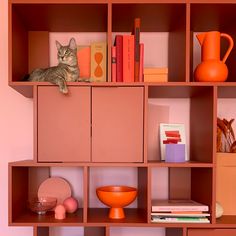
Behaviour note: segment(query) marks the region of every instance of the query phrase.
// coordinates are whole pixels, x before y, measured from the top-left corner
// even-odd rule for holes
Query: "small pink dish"
[[[51,197],[36,197],[29,200],[28,201],[28,206],[30,210],[38,214],[44,214],[48,211],[52,209],[56,206],[57,202],[57,198]]]

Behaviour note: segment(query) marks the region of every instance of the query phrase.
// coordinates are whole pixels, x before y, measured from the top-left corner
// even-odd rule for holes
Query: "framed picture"
[[[165,160],[165,150],[166,144],[185,144],[185,160],[188,160],[186,144],[186,139],[185,128],[184,124],[163,123],[162,123],[160,123],[160,144],[161,156],[161,160]]]

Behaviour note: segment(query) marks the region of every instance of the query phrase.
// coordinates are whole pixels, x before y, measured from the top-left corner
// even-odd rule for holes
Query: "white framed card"
[[[185,125],[183,124],[164,123],[160,123],[160,146],[161,156],[161,160],[165,160],[165,148],[166,144],[185,144],[185,159],[186,161],[189,160],[188,156],[187,156],[186,137],[185,129]]]

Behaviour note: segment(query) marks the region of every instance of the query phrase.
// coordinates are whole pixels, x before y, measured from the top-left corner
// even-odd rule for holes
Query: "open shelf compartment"
[[[70,224],[80,224],[83,222],[84,206],[83,185],[83,179],[84,172],[82,167],[73,167],[45,166],[47,165],[42,166],[38,165],[39,166],[14,166],[14,164],[9,166],[9,172],[10,176],[9,183],[10,198],[9,205],[9,223],[12,225],[41,225],[45,226],[49,225]],[[79,207],[76,212],[71,214],[67,214],[67,217],[63,220],[56,220],[53,211],[49,211],[42,215],[32,212],[28,207],[27,200],[37,196],[38,189],[41,183],[50,177],[54,177],[52,176],[64,178],[69,184],[71,188],[72,192],[72,196],[76,198],[79,203]]]
[[[235,13],[236,9],[236,3],[191,3],[190,6],[190,10],[191,20],[190,24],[191,38],[192,45],[191,46],[191,60],[190,77],[190,81],[194,81],[194,71],[196,67],[201,61],[201,48],[196,36],[197,33],[211,31],[218,31],[221,33],[225,33],[230,35],[234,40],[236,35],[236,31],[234,25],[231,23],[236,21],[236,17]],[[228,68],[228,77],[226,82],[236,82],[235,60],[236,54],[236,49],[234,46],[233,48],[227,60],[226,59],[226,64]],[[229,45],[228,41],[221,37],[221,61],[225,54],[227,49]]]
[[[193,168],[157,167],[151,167],[151,180],[150,191],[151,201],[150,205],[152,206],[152,200],[193,200],[200,203],[208,206],[209,208],[210,217],[208,217],[212,223],[213,199],[212,189],[213,187],[213,172],[212,168]],[[152,223],[158,226],[159,223]],[[151,215],[150,218],[151,221]]]
[[[213,86],[191,86],[187,85],[175,86],[160,86],[152,85],[148,86],[147,115],[147,158],[148,162],[156,164],[161,163],[160,147],[159,128],[159,123],[165,123],[184,124],[185,130],[187,154],[186,160],[189,162],[184,162],[183,165],[192,164],[198,165],[196,164],[212,163],[213,153],[213,139],[214,127],[213,123],[214,109],[214,90]],[[175,165],[182,165],[179,163]]]
[[[107,41],[108,9],[108,3],[80,3],[76,4],[68,3],[36,3],[32,1],[28,3],[19,3],[9,2],[9,64],[10,68],[9,72],[9,84],[21,92],[28,97],[32,97],[32,85],[36,83],[28,82],[23,82],[25,76],[30,73],[33,69],[40,68],[46,68],[50,66],[50,58],[51,54],[50,47],[50,33],[68,33],[72,36],[82,33],[83,35],[81,38],[85,38],[85,33],[101,34],[105,35],[105,41]],[[83,46],[87,44],[83,41],[77,42],[78,46],[83,42]],[[61,35],[59,35],[57,39],[61,40]],[[40,17],[37,16],[40,11]]]
[[[89,167],[89,184],[88,217],[87,222],[91,223],[147,223],[147,173],[147,167],[105,167]],[[135,201],[128,206],[124,208],[125,215],[125,219],[110,219],[108,216],[109,212],[109,208],[102,203],[101,203],[96,194],[96,188],[103,186],[112,186],[128,186],[137,188],[138,192]]]
[[[140,33],[140,42],[144,44],[144,67],[168,67],[168,81],[182,82],[186,81],[186,4],[176,4],[152,3],[148,4],[136,3],[112,3],[112,22],[113,42],[114,44],[115,35],[127,33],[129,34],[132,32],[135,18],[140,18],[141,22]],[[122,17],[120,17],[121,11],[122,13]],[[178,55],[178,60],[175,59]]]

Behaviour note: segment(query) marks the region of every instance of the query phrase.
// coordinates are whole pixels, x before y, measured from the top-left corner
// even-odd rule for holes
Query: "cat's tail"
[[[24,76],[21,81],[29,81],[30,74],[28,74],[24,75]]]

